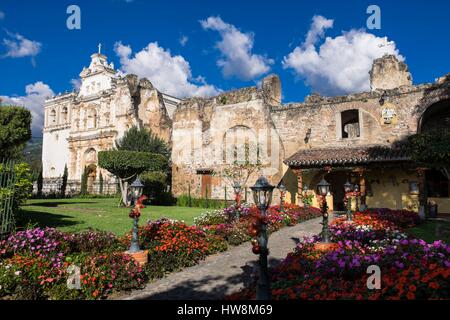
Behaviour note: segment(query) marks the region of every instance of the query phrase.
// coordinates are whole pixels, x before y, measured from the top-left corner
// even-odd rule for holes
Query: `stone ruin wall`
[[[392,89],[377,89],[371,92],[360,93],[346,96],[334,97],[309,96],[304,103],[294,103],[282,104],[277,101],[277,95],[281,97],[281,91],[273,90],[274,86],[264,86],[260,89],[256,88],[246,88],[222,94],[212,99],[192,99],[184,101],[175,113],[173,120],[173,133],[191,130],[201,132],[203,148],[207,150],[212,141],[220,141],[226,131],[235,126],[246,126],[255,131],[273,129],[280,140],[281,147],[279,153],[281,161],[303,148],[352,147],[370,145],[391,145],[418,131],[418,126],[421,116],[428,106],[438,101],[450,98],[450,77],[445,77],[435,83],[415,86],[405,85]],[[201,193],[201,175],[197,174],[198,164],[178,164],[175,160],[173,168],[173,195],[187,194],[189,184],[191,195],[199,197]],[[351,109],[359,109],[360,138],[340,138],[340,112]],[[267,168],[263,172],[270,180],[272,184],[277,184],[286,168]],[[224,198],[223,182],[217,177],[212,177],[213,189],[212,198]],[[395,113],[390,122],[386,124],[381,112],[384,108],[392,109]],[[309,140],[305,142],[307,130],[311,128]],[[256,180],[255,176],[249,179],[249,184]],[[227,198],[231,198],[233,193],[229,190]],[[380,104],[380,99],[383,94],[384,104]],[[219,165],[213,169],[220,169]],[[269,81],[273,81],[272,75]]]

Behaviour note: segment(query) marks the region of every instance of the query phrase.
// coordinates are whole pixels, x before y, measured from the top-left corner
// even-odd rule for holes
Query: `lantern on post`
[[[235,196],[236,205],[240,205],[240,200],[241,196],[242,186],[236,181],[232,186],[234,190]]]
[[[347,201],[347,219],[348,221],[352,221],[351,203],[351,199],[350,194],[353,190],[353,185],[347,180],[345,184],[344,185],[345,197]]]
[[[278,186],[279,192],[280,190],[280,212],[284,212],[284,199],[286,191],[287,190],[284,184],[283,185],[283,181],[280,181],[280,184]]]
[[[322,233],[321,231],[322,242],[327,243],[331,242],[330,241],[330,234],[328,224],[328,215],[326,197],[329,192],[330,188],[330,184],[323,178],[322,179],[317,186],[318,192],[322,197],[322,207],[321,205],[323,219],[322,220]]]
[[[253,193],[254,201],[260,212],[262,217],[261,222],[259,225],[260,229],[257,241],[259,245],[259,275],[256,296],[257,300],[269,300],[271,297],[271,293],[269,280],[267,259],[268,253],[267,245],[268,241],[267,230],[267,225],[265,219],[267,209],[271,203],[273,190],[275,187],[268,182],[267,178],[260,176],[254,186],[250,187]]]
[[[360,192],[360,188],[358,184],[355,184],[353,188],[353,190],[355,194],[355,206],[356,210],[359,210],[359,200]]]
[[[130,186],[131,196],[133,200],[133,204],[136,206],[130,211],[130,217],[134,218],[133,224],[131,244],[130,246],[129,253],[135,253],[141,251],[139,246],[138,233],[138,222],[140,214],[140,210],[141,208],[136,205],[137,201],[142,194],[144,186],[138,176]]]

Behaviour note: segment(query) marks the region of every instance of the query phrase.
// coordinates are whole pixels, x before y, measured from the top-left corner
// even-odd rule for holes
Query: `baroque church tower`
[[[114,193],[116,189],[116,179],[106,171],[97,166],[97,156],[99,151],[115,148],[115,141],[121,138],[125,132],[132,126],[140,126],[150,129],[169,143],[171,135],[171,116],[180,100],[159,92],[146,78],[140,79],[135,75],[120,76],[114,68],[113,62],[109,63],[107,57],[101,53],[101,44],[98,52],[91,55],[91,61],[88,68],[84,67],[80,73],[81,83],[79,91],[56,95],[44,103],[45,117],[43,133],[43,151],[42,155],[44,184],[43,193],[59,192],[65,165],[68,169],[68,182],[67,193],[72,194],[79,192],[81,184],[81,177],[85,169],[88,175],[88,192],[97,192],[99,187],[99,175],[104,176],[104,193]]]

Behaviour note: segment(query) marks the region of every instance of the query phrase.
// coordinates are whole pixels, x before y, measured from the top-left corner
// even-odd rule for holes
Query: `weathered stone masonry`
[[[271,75],[263,79],[260,87],[250,87],[222,93],[212,98],[192,98],[183,100],[160,93],[149,80],[130,75],[123,78],[116,76],[112,65],[106,62],[106,56],[94,53],[90,66],[81,72],[82,86],[78,92],[55,97],[47,101],[45,107],[44,147],[43,153],[44,177],[50,182],[62,175],[64,164],[69,166],[69,178],[76,191],[84,166],[92,165],[91,188],[94,192],[100,169],[96,167],[97,151],[111,149],[115,142],[130,126],[138,124],[150,128],[172,146],[172,189],[175,196],[190,193],[195,197],[225,198],[224,182],[215,173],[234,160],[233,151],[242,156],[243,145],[249,145],[259,149],[258,155],[263,163],[262,171],[251,177],[249,183],[253,183],[259,174],[265,174],[274,185],[283,179],[288,188],[288,201],[299,202],[304,193],[313,193],[319,176],[327,175],[335,185],[334,198],[329,201],[331,205],[339,206],[337,198],[341,196],[338,186],[345,177],[363,182],[367,192],[367,205],[416,208],[419,199],[409,192],[409,186],[418,179],[417,172],[407,163],[385,164],[374,167],[360,161],[349,166],[320,166],[304,168],[291,165],[286,160],[301,150],[321,149],[332,158],[333,150],[378,147],[393,147],[409,135],[419,132],[432,123],[446,124],[450,106],[449,75],[441,77],[434,83],[414,85],[406,64],[389,55],[375,60],[370,75],[371,91],[336,97],[308,96],[303,103],[281,103],[281,83],[277,75]],[[112,191],[116,180],[106,172],[101,171]],[[232,198],[232,187],[227,186],[227,199]],[[440,200],[445,207],[448,197]],[[308,190],[301,189],[308,184]]]

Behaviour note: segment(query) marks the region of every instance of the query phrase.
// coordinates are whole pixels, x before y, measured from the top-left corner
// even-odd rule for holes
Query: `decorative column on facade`
[[[297,196],[297,204],[301,207],[305,206],[304,205],[303,200],[303,187],[302,170],[300,169],[292,169],[292,171],[296,174],[297,178],[297,191],[298,189]]]
[[[419,196],[419,215],[421,219],[425,219],[426,217],[426,211],[427,199],[425,181],[425,174],[426,168],[420,167],[416,169],[416,170],[418,178]]]

